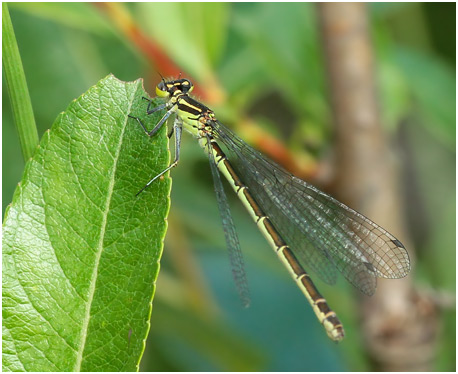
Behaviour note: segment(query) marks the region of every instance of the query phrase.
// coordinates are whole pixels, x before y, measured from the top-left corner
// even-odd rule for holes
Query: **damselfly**
[[[175,157],[171,165],[153,178],[141,189],[139,193],[179,162],[181,138],[183,128],[197,138],[200,145],[208,154],[220,212],[236,284],[242,300],[245,304],[249,303],[248,290],[239,242],[230,213],[219,172],[225,176],[267,240],[288,270],[311,305],[317,317],[332,340],[339,341],[344,337],[344,329],[336,314],[328,305],[315,286],[305,269],[310,269],[329,285],[335,283],[338,271],[352,284],[366,295],[372,295],[376,288],[377,278],[400,278],[406,276],[410,270],[409,256],[401,242],[385,230],[367,218],[311,185],[299,179],[251,147],[217,120],[213,111],[190,96],[193,85],[188,79],[162,80],[156,87],[157,96],[166,100],[163,104],[152,108],[152,100],[148,105],[146,113],[151,114],[161,110],[167,111],[150,132],[140,119],[132,116],[141,126],[147,135],[154,136],[171,115],[175,115],[173,126],[175,137]],[[224,146],[227,151],[226,155],[220,145]]]

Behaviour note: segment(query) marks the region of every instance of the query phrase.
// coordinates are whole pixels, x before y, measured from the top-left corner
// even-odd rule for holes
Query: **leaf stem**
[[[2,48],[4,72],[16,127],[19,135],[23,156],[26,161],[31,158],[38,144],[38,134],[33,113],[32,106],[21,59],[7,5],[6,3],[2,3]]]

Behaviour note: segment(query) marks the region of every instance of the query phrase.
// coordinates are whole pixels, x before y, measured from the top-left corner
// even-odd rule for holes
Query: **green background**
[[[235,198],[228,194],[244,253],[253,305],[248,309],[242,309],[233,284],[206,157],[191,137],[184,137],[181,164],[173,171],[172,206],[161,272],[159,276],[149,339],[141,367],[145,371],[183,370],[192,371],[218,370],[311,371],[368,370],[372,368],[365,353],[356,313],[358,305],[349,285],[340,281],[335,288],[317,283],[345,324],[348,336],[343,344],[337,345],[329,341],[306,302]],[[205,101],[228,126],[232,126],[245,139],[257,136],[238,126],[239,118],[249,115],[262,128],[282,141],[305,167],[311,169],[332,150],[332,122],[315,4],[119,4],[120,11],[131,16],[136,26],[161,46],[172,60],[195,78],[196,86],[204,85],[216,76],[225,94],[224,100]],[[383,124],[401,170],[406,214],[417,257],[413,276],[419,287],[455,294],[455,4],[410,4],[372,4],[368,6]],[[123,80],[146,79],[145,88],[152,94],[158,76],[142,53],[112,20],[104,7],[91,4],[18,4],[10,4],[11,16],[24,66],[40,137],[69,102],[110,73]],[[24,165],[3,81],[3,210],[11,200],[13,192],[22,175]],[[455,307],[441,311],[442,332],[434,365],[437,370],[455,370]],[[272,103],[282,110],[272,111]]]

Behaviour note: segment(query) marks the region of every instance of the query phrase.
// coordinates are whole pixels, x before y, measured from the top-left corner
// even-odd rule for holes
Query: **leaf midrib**
[[[116,171],[125,130],[126,130],[128,117],[126,117],[115,154],[115,161],[113,165],[108,191],[105,207],[103,214],[103,219],[101,227],[100,235],[96,253],[96,259],[89,287],[89,296],[86,308],[85,316],[83,320],[83,325],[81,331],[81,338],[75,364],[73,371],[80,372],[82,363],[84,350],[87,339],[87,334],[90,318],[90,313],[95,292],[98,273],[98,270],[103,249],[103,245],[107,222],[107,219],[115,182]],[[134,92],[133,96],[129,98],[129,113],[131,110],[138,84]]]

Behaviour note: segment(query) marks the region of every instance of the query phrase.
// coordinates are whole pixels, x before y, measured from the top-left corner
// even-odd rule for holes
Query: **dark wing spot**
[[[391,241],[396,245],[396,246],[400,248],[404,248],[405,249],[404,245],[397,239],[395,239]]]
[[[368,270],[373,273],[377,272],[376,271],[374,267],[371,263],[367,262],[363,262],[363,263]]]

